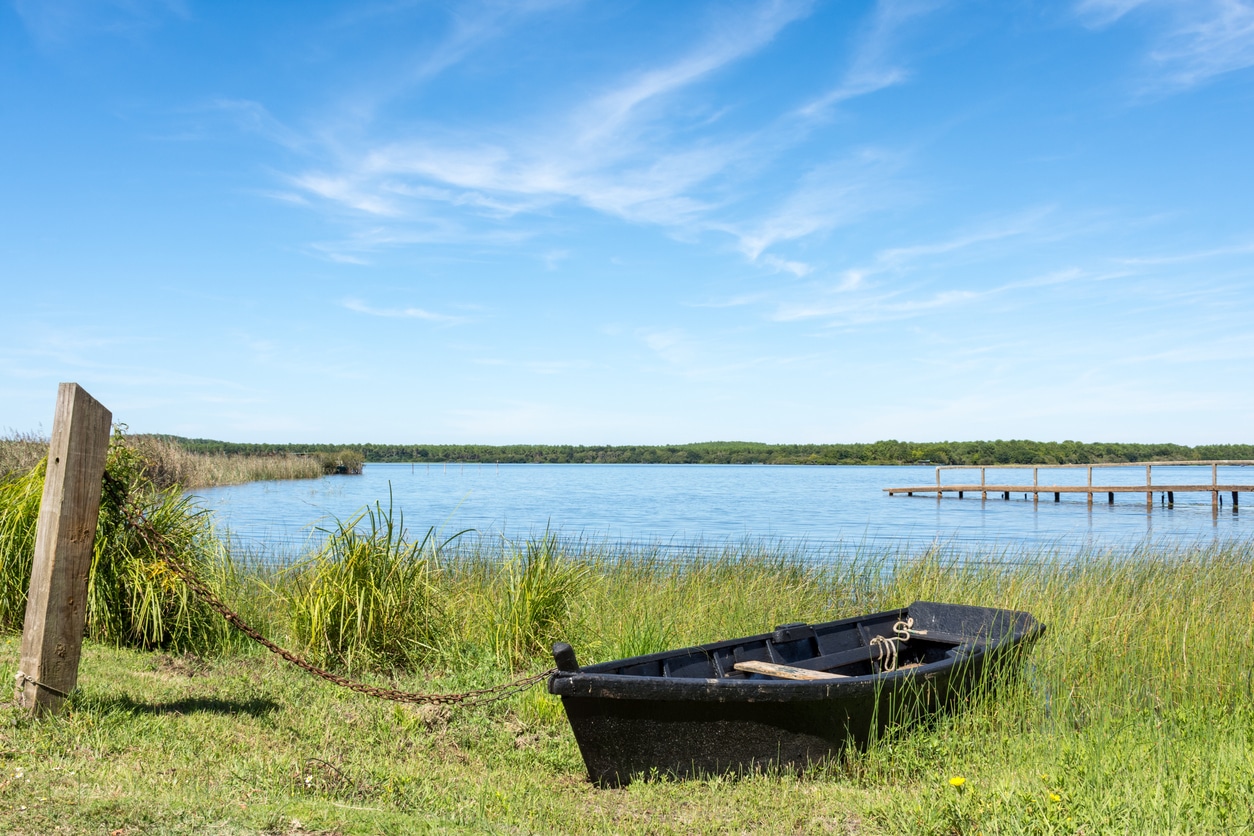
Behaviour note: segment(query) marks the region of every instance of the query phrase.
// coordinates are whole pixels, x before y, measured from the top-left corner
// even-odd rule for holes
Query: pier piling
[[[1030,494],[1034,504],[1039,503],[1041,492],[1053,493],[1054,503],[1059,503],[1063,493],[1083,493],[1088,506],[1093,506],[1095,494],[1105,491],[1108,505],[1114,505],[1116,493],[1145,493],[1147,511],[1152,511],[1154,491],[1159,492],[1161,501],[1167,508],[1174,507],[1175,492],[1210,492],[1214,514],[1223,506],[1223,493],[1230,493],[1233,511],[1237,512],[1240,491],[1254,491],[1254,484],[1219,484],[1217,467],[1254,467],[1254,460],[1226,460],[1222,461],[1171,461],[1146,464],[1145,484],[1094,484],[1094,469],[1139,467],[1139,464],[1053,465],[1032,465],[1032,486],[1020,484],[990,484],[987,469],[1027,470],[1025,465],[943,465],[936,468],[936,484],[884,489],[891,496],[899,493],[933,495],[939,500],[947,493],[956,494],[958,499],[963,499],[966,493],[978,491],[982,501],[987,501],[990,492],[999,492],[1006,502],[1015,491],[1023,493],[1025,502]],[[1155,484],[1153,478],[1153,467],[1195,467],[1211,465],[1211,484]],[[1041,485],[1039,469],[1075,469],[1086,468],[1086,483],[1078,485]],[[981,471],[979,484],[944,484],[941,470],[976,470]]]

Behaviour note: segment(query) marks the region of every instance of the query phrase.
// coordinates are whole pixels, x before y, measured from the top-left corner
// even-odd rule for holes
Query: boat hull
[[[1044,628],[1027,613],[917,602],[908,608],[815,625],[788,625],[766,634],[578,668],[570,654],[556,652],[560,670],[549,681],[549,692],[560,695],[592,781],[604,786],[621,786],[636,777],[683,777],[745,772],[767,768],[798,770],[826,759],[850,746],[861,746],[889,727],[916,722],[966,699],[1016,656],[1016,650],[1038,637]],[[849,672],[840,678],[800,681],[743,673],[734,668],[735,660],[749,658],[821,669],[822,661],[873,656],[878,636],[893,636],[892,629],[912,619],[919,633],[898,644],[905,667],[887,671],[888,659],[861,658],[835,669]]]

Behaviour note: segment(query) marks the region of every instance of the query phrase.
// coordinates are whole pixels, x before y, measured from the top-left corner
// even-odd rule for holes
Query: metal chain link
[[[162,561],[207,605],[238,630],[279,657],[309,673],[334,684],[362,694],[402,703],[470,706],[488,704],[527,690],[557,672],[555,667],[508,683],[460,693],[426,694],[373,686],[343,677],[321,668],[270,640],[248,624],[222,601],[197,575],[193,568],[180,558],[139,509],[132,505],[126,520],[157,557]]]

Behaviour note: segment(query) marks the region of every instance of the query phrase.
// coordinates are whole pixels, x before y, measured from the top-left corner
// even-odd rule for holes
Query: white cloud
[[[780,272],[788,272],[799,278],[811,273],[813,269],[812,265],[799,261],[786,259],[776,256],[767,254],[759,259],[762,264]]]
[[[360,188],[358,182],[348,177],[309,173],[291,179],[291,184],[312,194],[368,214],[386,216],[396,216],[401,214],[398,208],[379,195],[377,191]]]
[[[1218,76],[1254,66],[1254,4],[1246,0],[1084,0],[1075,7],[1078,17],[1085,24],[1098,29],[1117,24],[1134,13],[1149,18],[1153,26],[1152,45],[1147,56],[1154,69],[1155,80],[1151,90],[1170,92],[1194,87]]]
[[[315,245],[317,251],[360,262],[376,249],[440,240],[486,242],[507,221],[513,235],[542,223],[562,205],[575,205],[630,222],[661,227],[687,241],[710,231],[731,234],[746,257],[768,269],[803,277],[814,268],[804,260],[768,249],[827,231],[886,204],[893,196],[881,177],[884,165],[879,152],[867,152],[836,163],[815,165],[772,209],[733,205],[745,179],[758,176],[806,135],[788,104],[762,129],[746,133],[722,129],[709,115],[719,104],[693,109],[686,92],[722,70],[766,48],[786,27],[810,14],[811,3],[798,0],[764,0],[752,3],[715,6],[704,35],[682,55],[630,73],[545,117],[471,131],[415,124],[384,138],[326,127],[340,122],[328,119],[316,133],[328,150],[325,161],[286,178],[312,205],[349,213],[338,220],[356,226],[352,214],[390,220],[389,235],[379,236],[358,229],[347,241]],[[856,84],[876,73],[889,51],[892,31],[927,6],[897,2],[880,3],[848,76]],[[447,54],[465,56],[477,39],[454,33]],[[256,119],[260,129],[283,135],[258,114],[241,107],[241,115]]]
[[[801,177],[796,186],[773,207],[747,222],[733,223],[709,223],[710,228],[726,232],[736,237],[740,250],[752,261],[761,261],[778,270],[785,262],[777,256],[763,257],[767,250],[779,244],[798,240],[827,232],[885,208],[902,199],[903,189],[894,183],[895,174],[904,162],[900,157],[873,150],[865,150],[849,158],[816,167]],[[801,276],[810,271],[810,265],[793,261],[790,271]]]
[[[172,18],[185,20],[191,17],[184,0],[15,0],[13,7],[27,29],[38,42],[46,45],[61,44],[80,38],[100,34],[136,38],[156,29]]]
[[[808,117],[821,115],[833,107],[846,101],[903,83],[909,78],[909,71],[897,65],[894,54],[904,26],[912,20],[936,8],[939,3],[905,0],[880,0],[843,78],[833,89],[801,108],[798,114]]]
[[[1231,246],[1212,248],[1204,250],[1155,256],[1124,257],[1116,259],[1116,263],[1139,266],[1173,264],[1178,264],[1231,256],[1254,254],[1254,244],[1241,244]]]
[[[835,326],[861,325],[912,318],[938,310],[972,302],[988,294],[984,292],[965,290],[944,290],[923,298],[906,298],[900,293],[890,293],[872,297],[864,296],[825,302],[792,303],[780,305],[770,318],[774,321],[785,322],[819,318],[829,320],[829,324]]]
[[[355,312],[372,316],[388,318],[405,318],[420,319],[426,321],[453,324],[464,322],[466,318],[432,312],[418,307],[390,308],[379,308],[370,306],[358,299],[349,298],[341,302],[342,307]]]
[[[694,345],[689,335],[681,329],[669,329],[665,330],[643,330],[637,334],[649,349],[668,363],[676,365],[687,365],[692,363],[696,354]]]
[[[1086,24],[1095,27],[1102,27],[1114,23],[1133,10],[1146,5],[1155,0],[1081,0],[1076,6],[1076,13]]]
[[[203,107],[193,109],[219,112],[233,119],[239,129],[256,134],[283,147],[294,150],[303,150],[309,146],[309,140],[299,132],[290,128],[277,118],[261,103],[245,99],[216,98]]]
[[[618,88],[603,95],[588,108],[585,118],[587,127],[580,138],[585,142],[598,141],[621,130],[637,117],[641,106],[684,87],[721,68],[759,50],[771,41],[784,27],[808,14],[812,3],[787,0],[771,0],[750,9],[744,15],[739,8],[722,21],[713,36],[691,53],[672,64],[640,74]]]

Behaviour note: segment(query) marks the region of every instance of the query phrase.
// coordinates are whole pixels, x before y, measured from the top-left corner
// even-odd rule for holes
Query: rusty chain
[[[424,694],[374,686],[341,676],[321,668],[270,640],[248,624],[222,601],[199,577],[193,568],[174,551],[138,508],[132,506],[126,520],[158,559],[165,563],[203,602],[249,638],[293,665],[319,678],[361,694],[402,703],[470,706],[488,704],[527,690],[556,672],[554,668],[503,684],[460,693],[442,694]]]

